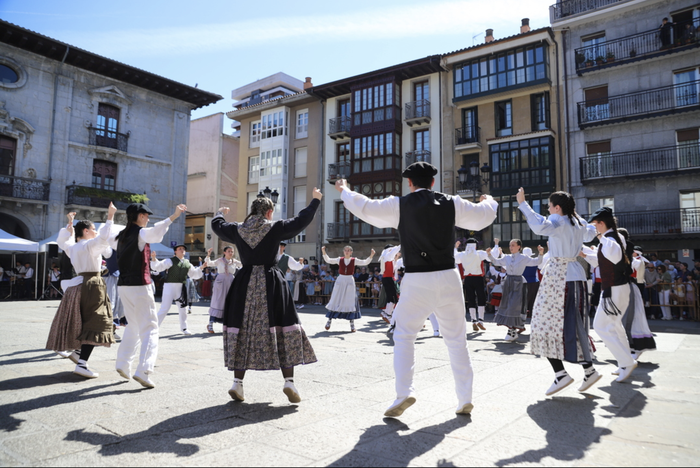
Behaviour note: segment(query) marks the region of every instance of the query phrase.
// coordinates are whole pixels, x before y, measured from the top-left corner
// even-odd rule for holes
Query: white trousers
[[[123,305],[123,312],[128,322],[122,337],[117,353],[116,368],[121,369],[132,375],[132,363],[137,354],[140,344],[140,351],[137,372],[141,374],[149,374],[153,372],[158,350],[158,322],[156,305],[151,287],[145,284],[144,286],[118,286],[118,293]]]
[[[177,300],[182,294],[182,283],[164,283],[161,301],[161,306],[158,312],[158,325],[160,326],[167,315],[171,307],[173,301]],[[177,304],[179,313],[180,325],[181,330],[187,330],[187,311],[185,307],[181,307],[179,302]]]
[[[403,398],[414,394],[413,382],[415,363],[415,340],[425,321],[431,314],[435,315],[448,350],[459,406],[472,402],[473,371],[466,340],[466,322],[464,297],[459,273],[456,269],[425,273],[406,273],[402,281],[401,288],[401,297],[393,313],[396,324],[394,335],[394,364],[397,398]]]
[[[669,320],[673,318],[671,311],[671,309],[668,305],[670,304],[670,290],[663,290],[658,293],[660,305],[663,316],[663,318]]]
[[[471,308],[469,310],[472,321],[476,322],[477,321],[483,321],[485,317],[485,306],[478,306],[478,317],[477,314],[477,309]]]
[[[430,321],[434,332],[440,331],[439,330],[439,324],[436,317],[434,313],[432,313],[428,318]]]
[[[632,365],[634,361],[632,357],[626,332],[622,323],[622,314],[618,315],[607,315],[604,310],[604,300],[601,292],[601,297],[596,312],[593,324],[595,330],[616,359],[619,367],[627,367]],[[611,287],[611,297],[612,301],[622,313],[627,309],[630,299],[630,292],[629,285],[621,285]]]

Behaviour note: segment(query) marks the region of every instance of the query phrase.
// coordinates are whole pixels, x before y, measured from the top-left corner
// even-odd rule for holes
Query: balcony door
[[[429,82],[427,81],[421,81],[423,82],[413,83],[413,91],[415,99],[416,112],[415,117],[424,117],[428,115],[429,107],[430,103]]]
[[[338,101],[338,117],[349,117],[350,115],[351,110],[350,103],[350,99],[344,99]]]
[[[674,76],[676,106],[679,107],[694,105],[698,105],[698,85],[699,87],[697,69],[675,73]]]
[[[118,148],[117,138],[118,126],[120,110],[113,106],[101,103],[98,106],[97,126],[96,135],[96,142],[98,146],[103,146],[113,148]]]
[[[457,143],[461,144],[472,143],[478,141],[477,126],[478,128],[477,107],[462,110],[462,136]]]
[[[100,160],[93,160],[92,187],[95,188],[115,191],[116,184],[117,164],[108,161]]]
[[[422,161],[430,163],[430,134],[429,129],[415,131],[414,134],[415,162]]]
[[[609,119],[610,117],[610,113],[608,97],[608,85],[598,87],[585,90],[585,114],[582,120],[584,122],[591,122]]]
[[[700,130],[699,128],[689,128],[691,129],[677,130],[676,133],[677,147],[678,167],[682,169],[695,168],[700,167],[700,140],[699,136]]]
[[[14,173],[16,145],[16,141],[17,140],[0,136],[0,175],[12,176]]]
[[[681,193],[680,196],[681,218],[681,228],[683,233],[696,233],[700,232],[700,192],[696,191],[697,192]]]

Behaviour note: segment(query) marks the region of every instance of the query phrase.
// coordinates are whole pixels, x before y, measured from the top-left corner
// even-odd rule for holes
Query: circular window
[[[6,84],[11,84],[15,83],[19,81],[19,76],[17,72],[8,66],[0,63],[0,82]]]

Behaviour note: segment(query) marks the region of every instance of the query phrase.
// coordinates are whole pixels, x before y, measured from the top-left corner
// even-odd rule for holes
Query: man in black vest
[[[454,261],[455,226],[470,230],[481,230],[493,223],[496,216],[497,204],[490,196],[484,195],[478,204],[430,190],[434,185],[437,168],[426,162],[417,162],[409,166],[403,173],[411,193],[399,198],[393,196],[380,200],[370,199],[349,189],[344,179],[337,181],[336,186],[347,209],[362,220],[377,227],[399,229],[405,272],[401,285],[401,298],[394,311],[396,326],[394,334],[394,364],[397,398],[384,414],[388,417],[398,417],[415,402],[413,376],[415,363],[414,346],[416,336],[431,313],[435,314],[448,349],[458,397],[457,414],[470,414],[473,408],[472,401],[473,372],[466,341],[466,324],[464,299],[460,276]]]
[[[150,270],[150,243],[161,242],[169,227],[187,208],[184,204],[178,205],[174,214],[150,227],[146,227],[153,212],[144,204],[134,203],[127,207],[127,226],[115,237],[110,238],[110,246],[117,251],[120,275],[118,282],[118,293],[123,305],[123,312],[129,324],[126,328],[117,352],[116,369],[121,376],[129,380],[132,376],[132,362],[136,356],[140,344],[140,352],[138,366],[132,378],[147,388],[154,388],[156,384],[148,377],[154,370],[158,347],[158,321],[156,305],[154,300]]]
[[[285,253],[286,246],[286,242],[281,242],[279,246],[279,252],[277,261],[278,263],[278,267],[286,278],[286,274],[288,269],[295,271],[301,270],[303,267],[303,258],[301,259],[302,263],[297,262],[294,258],[289,255]],[[294,289],[293,282],[286,281],[292,293],[293,294]]]

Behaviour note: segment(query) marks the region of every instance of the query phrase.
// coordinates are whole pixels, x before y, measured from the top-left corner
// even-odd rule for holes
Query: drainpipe
[[[321,111],[321,130],[319,135],[320,143],[320,154],[318,160],[318,188],[320,189],[324,187],[323,182],[324,173],[325,145],[325,101],[320,99]],[[322,205],[320,210],[319,223],[317,228],[316,257],[320,266],[322,257],[321,254],[321,249],[323,242],[323,237],[325,216],[324,201],[321,200]]]
[[[564,57],[563,61],[564,77],[565,108],[566,130],[565,128],[566,146],[567,171],[569,182],[572,179],[571,174],[571,161],[573,157],[571,153],[570,132],[569,100],[568,85],[568,72],[566,56],[567,45],[566,42],[566,30],[562,29],[562,53]],[[567,191],[571,191],[570,183],[566,185]],[[557,60],[557,69],[558,67],[558,58]]]

